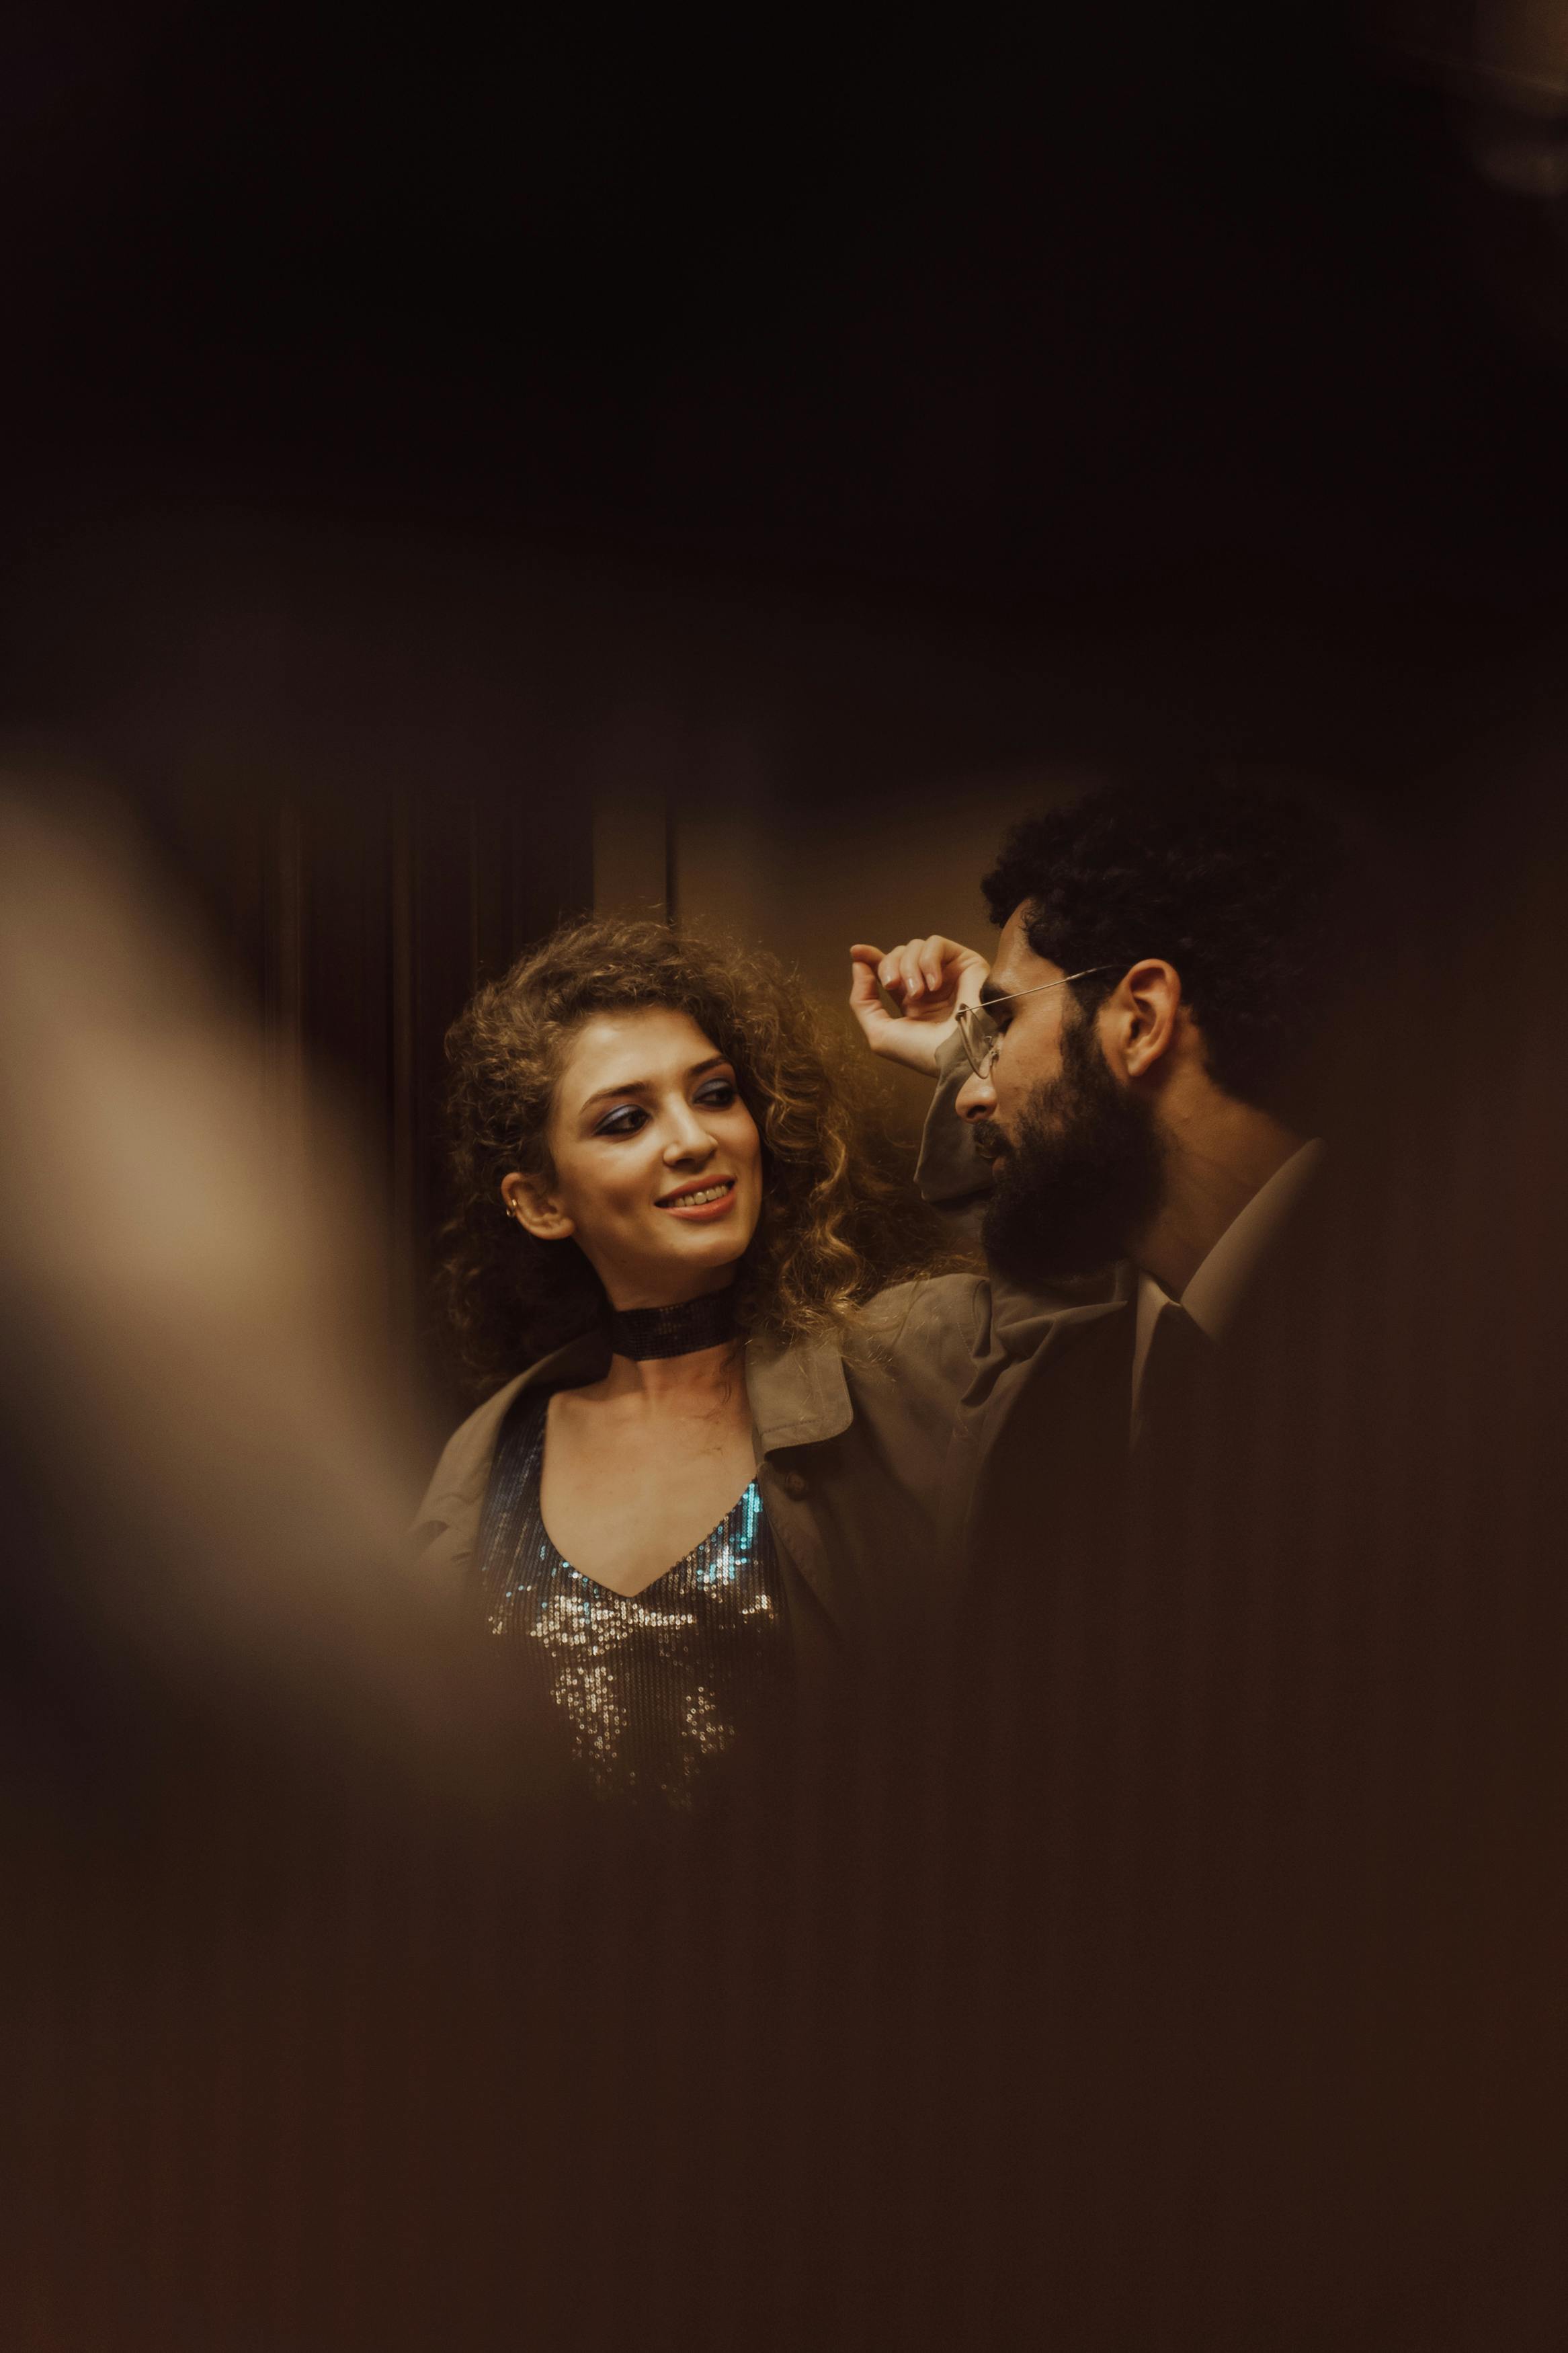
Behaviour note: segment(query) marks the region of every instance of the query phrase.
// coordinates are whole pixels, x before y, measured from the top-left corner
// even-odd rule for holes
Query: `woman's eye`
[[[700,1091],[696,1101],[715,1107],[725,1107],[734,1103],[737,1097],[737,1090],[732,1082],[721,1081],[713,1082]]]
[[[616,1111],[600,1123],[595,1134],[607,1136],[628,1136],[637,1134],[646,1123],[647,1114],[640,1107],[628,1105]]]

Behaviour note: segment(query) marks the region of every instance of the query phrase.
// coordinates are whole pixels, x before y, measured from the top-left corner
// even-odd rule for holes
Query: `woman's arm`
[[[978,1151],[974,1125],[958,1114],[955,1098],[972,1072],[961,1041],[955,1034],[939,1051],[936,1066],[937,1085],[924,1124],[914,1176],[921,1196],[967,1234],[976,1234],[993,1183],[993,1166]]]
[[[921,1195],[956,1226],[972,1234],[977,1228],[992,1183],[991,1166],[976,1150],[973,1127],[956,1113],[956,1098],[970,1071],[955,1020],[958,1005],[977,1002],[990,966],[981,954],[941,934],[913,939],[887,953],[867,943],[852,946],[850,1006],[873,1053],[933,1077],[937,1087],[924,1124],[915,1181]],[[889,1011],[881,1000],[884,993],[896,1009]]]
[[[863,942],[851,947],[851,1008],[873,1053],[929,1075],[938,1075],[938,1055],[956,1036],[956,1007],[977,1002],[990,965],[981,954],[941,934],[914,939],[887,953]],[[895,1009],[889,1012],[881,1001],[884,993]]]

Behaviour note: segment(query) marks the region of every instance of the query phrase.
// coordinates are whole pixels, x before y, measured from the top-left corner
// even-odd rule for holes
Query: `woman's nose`
[[[714,1141],[695,1112],[689,1106],[683,1106],[674,1116],[671,1134],[666,1146],[664,1157],[668,1160],[681,1160],[709,1157],[715,1148]]]

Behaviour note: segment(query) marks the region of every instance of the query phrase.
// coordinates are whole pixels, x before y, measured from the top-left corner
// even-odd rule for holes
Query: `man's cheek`
[[[994,1087],[995,1106],[994,1115],[994,1123],[1002,1132],[1011,1136],[1016,1133],[1018,1112],[1028,1092],[1027,1089],[1011,1084]]]
[[[1060,1075],[1059,1059],[1037,1053],[1003,1054],[994,1074],[994,1089],[999,1113],[1013,1125],[1051,1094]]]

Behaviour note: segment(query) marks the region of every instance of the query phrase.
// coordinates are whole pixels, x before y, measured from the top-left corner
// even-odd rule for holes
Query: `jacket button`
[[[803,1473],[795,1468],[786,1468],[780,1472],[778,1483],[785,1493],[793,1498],[798,1498],[804,1494],[806,1483]]]

